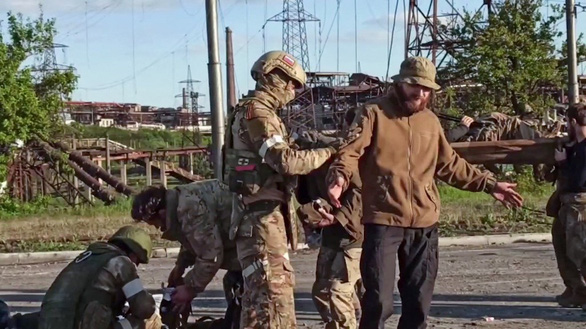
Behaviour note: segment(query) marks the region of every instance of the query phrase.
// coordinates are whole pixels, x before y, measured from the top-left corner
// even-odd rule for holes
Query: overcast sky
[[[144,105],[177,107],[182,103],[177,97],[183,85],[178,82],[187,78],[187,65],[191,65],[192,78],[202,81],[195,84],[195,90],[207,95],[201,99],[201,104],[209,108],[207,43],[204,0],[0,0],[0,14],[10,10],[32,16],[38,15],[41,2],[46,17],[56,17],[58,33],[54,42],[66,45],[65,49],[56,49],[58,63],[74,65],[80,77],[77,90],[73,94],[74,100],[93,101],[134,102]],[[305,9],[321,20],[320,24],[311,22],[306,24],[311,70],[331,71],[354,72],[356,68],[355,51],[355,16],[357,21],[358,47],[358,60],[362,72],[383,78],[386,74],[388,46],[388,0],[357,0],[357,11],[354,10],[354,0],[341,0],[339,13],[340,17],[339,44],[337,40],[336,0],[305,0]],[[250,65],[265,51],[281,48],[282,23],[270,22],[262,29],[266,19],[282,11],[282,0],[220,0],[220,50],[222,64],[223,94],[225,99],[225,27],[229,26],[233,31],[238,96],[255,86],[249,74]],[[404,56],[405,21],[402,1],[400,1],[395,29],[389,76],[396,73]],[[457,9],[472,8],[477,1],[479,9],[482,1],[451,0]],[[449,12],[448,0],[441,0],[439,12]],[[579,32],[586,32],[586,24],[577,23]],[[396,1],[391,1],[390,18],[392,19]],[[586,14],[578,14],[578,20],[586,19]],[[550,0],[551,4],[564,1]],[[321,48],[319,33],[321,24]],[[431,0],[420,0],[421,4]]]

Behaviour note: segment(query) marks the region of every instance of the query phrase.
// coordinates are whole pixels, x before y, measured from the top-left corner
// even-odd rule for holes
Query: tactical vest
[[[76,329],[81,316],[87,305],[91,300],[86,291],[96,278],[103,267],[113,258],[125,254],[119,249],[106,243],[98,242],[89,246],[87,250],[79,255],[70,263],[65,268],[57,277],[45,295],[41,307],[39,329]]]
[[[248,196],[255,194],[266,185],[270,178],[275,176],[276,171],[270,167],[258,153],[253,151],[234,148],[234,137],[232,133],[232,128],[235,122],[236,115],[241,111],[247,109],[247,106],[252,106],[253,99],[245,99],[238,104],[228,118],[227,123],[227,129],[225,142],[223,148],[223,177],[222,181],[228,186],[230,191],[239,195]]]

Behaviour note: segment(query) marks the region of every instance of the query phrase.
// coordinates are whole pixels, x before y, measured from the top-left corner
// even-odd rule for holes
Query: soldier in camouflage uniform
[[[230,234],[236,241],[239,259],[243,270],[244,288],[241,323],[241,328],[296,328],[296,323],[293,292],[294,276],[288,253],[288,242],[295,250],[298,231],[296,222],[293,190],[296,184],[296,175],[306,174],[322,165],[336,150],[330,147],[312,150],[293,149],[293,140],[276,112],[294,99],[296,90],[305,86],[306,75],[301,66],[291,55],[280,51],[271,51],[262,55],[252,67],[251,74],[256,83],[256,88],[238,103],[228,121],[224,155],[224,179],[234,194],[234,213]]]
[[[327,171],[332,161],[330,158],[324,165],[308,174],[300,177],[297,195],[301,205],[297,210],[302,223],[310,227],[320,229],[322,237],[316,267],[316,279],[312,288],[312,296],[314,303],[324,322],[326,329],[335,329],[339,328],[352,329],[357,327],[357,320],[361,313],[361,309],[357,286],[360,279],[360,260],[363,229],[361,222],[362,214],[362,206],[361,185],[359,175],[353,176],[350,188],[343,196],[342,207],[337,209],[329,205],[326,180]],[[315,141],[313,147],[342,144],[343,140],[313,132],[308,140]],[[348,110],[345,116],[346,125],[350,127],[355,115],[354,110]]]
[[[228,234],[232,209],[232,193],[228,190],[226,185],[215,179],[211,179],[178,186],[172,189],[156,186],[149,187],[137,195],[133,201],[132,218],[138,221],[143,221],[160,229],[163,233],[162,237],[167,240],[178,241],[182,244],[174,269],[170,272],[168,282],[170,287],[177,287],[172,297],[174,304],[187,306],[197,294],[201,293],[211,281],[220,268],[227,270],[226,278],[241,277],[241,270],[236,253],[236,247],[234,242],[230,240]],[[233,299],[232,286],[237,283],[232,282],[229,287],[224,287],[228,304]],[[188,266],[194,267],[183,277]]]
[[[487,117],[478,119],[477,121],[484,124],[475,123],[471,124],[468,133],[454,141],[462,142],[477,141],[494,141],[520,139],[534,139],[540,137],[540,133],[535,127],[533,123],[529,120],[524,120],[516,116],[511,116],[497,112],[493,112]]]
[[[158,316],[154,299],[145,289],[137,273],[137,264],[148,263],[151,252],[151,239],[147,232],[137,227],[125,226],[116,232],[106,243],[100,242],[93,243],[60,273],[43,298],[40,314],[39,329],[119,329],[138,328],[157,329],[161,328],[161,322]],[[126,301],[130,306],[127,314],[122,313]],[[122,319],[116,318],[124,315]]]

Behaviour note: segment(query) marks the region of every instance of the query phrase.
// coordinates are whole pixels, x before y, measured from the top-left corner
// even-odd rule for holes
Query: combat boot
[[[581,307],[586,304],[586,297],[576,293],[570,288],[566,288],[566,290],[560,295],[556,296],[556,300],[560,306],[567,308],[576,308]]]
[[[14,322],[11,316],[10,315],[10,310],[7,304],[2,300],[0,300],[0,329],[11,329],[15,328]]]

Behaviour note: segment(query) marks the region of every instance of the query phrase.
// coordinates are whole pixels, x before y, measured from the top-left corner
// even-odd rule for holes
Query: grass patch
[[[67,208],[54,199],[42,199],[26,204],[15,203],[11,201],[0,202],[0,252],[58,251],[63,250],[82,249],[91,242],[106,239],[123,225],[134,224],[130,217],[131,201],[126,199],[112,206],[99,205],[92,207]],[[441,203],[440,232],[441,236],[454,236],[517,233],[544,233],[550,231],[552,219],[539,212],[544,210],[547,200],[553,191],[553,187],[549,185],[536,184],[524,173],[512,179],[519,182],[519,189],[525,200],[526,209],[508,210],[486,193],[475,193],[459,190],[443,184],[439,184]],[[156,246],[174,247],[179,244],[160,239],[160,232],[144,224],[139,224],[150,232]]]
[[[475,193],[456,189],[445,185],[439,186],[442,204],[440,219],[441,236],[478,235],[516,233],[540,233],[549,232],[553,218],[545,216],[543,212],[548,199],[553,191],[553,186],[542,185],[535,189],[519,184],[519,190],[524,198],[524,209],[508,210],[486,193]]]
[[[40,198],[32,202],[26,203],[19,202],[11,199],[0,199],[0,222],[14,220],[18,220],[32,218],[38,219],[67,218],[85,218],[126,216],[130,213],[131,207],[131,199],[122,199],[116,203],[109,206],[104,205],[98,199],[95,206],[81,206],[73,208],[68,206],[62,199],[45,197],[46,198]]]

